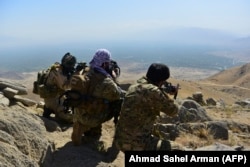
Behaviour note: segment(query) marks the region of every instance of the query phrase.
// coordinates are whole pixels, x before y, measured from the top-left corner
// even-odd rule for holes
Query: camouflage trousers
[[[84,108],[75,108],[73,118],[73,130],[71,138],[74,145],[80,145],[82,142],[82,135],[94,137],[95,139],[99,139],[101,135],[101,133],[102,123],[103,123],[112,119],[113,117],[115,125],[117,123],[120,112],[121,104],[122,104],[122,100],[116,100],[118,101],[110,102],[107,107],[103,109],[101,105],[97,106],[98,105],[89,105],[89,110],[85,109],[88,107]]]
[[[71,138],[74,145],[80,145],[82,144],[83,134],[84,136],[85,137],[92,138],[98,141],[101,136],[102,128],[102,123],[112,118],[112,117],[107,116],[109,115],[109,112],[103,112],[99,114],[90,114],[86,112],[82,111],[84,110],[75,109],[75,111],[73,117],[73,130]]]
[[[102,126],[101,124],[96,126],[97,127],[91,127],[85,126],[78,122],[74,122],[73,127],[73,131],[71,137],[71,139],[74,145],[77,146],[81,145],[84,140],[90,141],[91,140],[96,140],[96,141],[100,139],[102,131]],[[86,138],[83,138],[84,137]]]
[[[73,123],[73,115],[69,113],[65,112],[64,107],[62,104],[59,104],[58,99],[59,98],[45,98],[44,101],[45,102],[44,111],[43,115],[47,117],[50,117],[50,114],[54,113],[55,114],[55,118],[59,121],[61,121],[69,123]]]

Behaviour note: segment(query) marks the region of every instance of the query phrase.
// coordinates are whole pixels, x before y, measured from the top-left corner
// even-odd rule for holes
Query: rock
[[[26,166],[35,167],[39,167],[38,163],[37,163],[33,160],[27,155],[22,153],[17,147],[10,145],[9,144],[0,142],[0,150],[1,154],[0,159],[0,166],[4,166],[8,167],[13,166],[17,167]]]
[[[216,100],[212,98],[210,98],[206,99],[207,106],[208,105],[216,106]]]
[[[159,117],[158,122],[163,123],[182,123],[195,122],[199,122],[212,121],[212,120],[207,114],[205,109],[199,104],[195,101],[190,99],[185,99],[187,100],[183,100],[181,104],[180,103],[179,111],[177,115],[178,116],[170,117],[165,114],[163,113],[161,113],[160,119]]]
[[[236,101],[235,104],[237,104],[243,107],[245,107],[248,103],[244,101]]]
[[[37,108],[39,108],[43,109],[45,104],[43,101],[41,101],[37,103]]]
[[[250,108],[250,103],[249,99],[244,100],[236,101],[235,104],[237,104],[243,107],[245,107]]]
[[[28,93],[27,88],[24,86],[20,84],[12,82],[1,80],[0,81],[0,90],[2,90],[6,88],[7,87],[11,88],[15,90],[18,90],[18,95],[27,95]]]
[[[180,108],[179,113],[179,118],[181,123],[188,122],[197,122],[202,121],[200,122],[210,121],[212,120],[207,114],[205,109],[201,107],[202,106],[195,101],[191,100],[184,100]]]
[[[225,122],[217,121],[208,121],[210,122],[206,122],[207,128],[209,132],[209,134],[212,134],[214,139],[217,139],[228,140],[229,136],[227,125]]]
[[[0,123],[0,166],[28,166],[37,167],[42,166],[48,162],[51,157],[46,157],[51,154],[55,147],[50,142],[47,137],[47,132],[44,126],[43,122],[39,117],[32,113],[28,112],[26,108],[16,105],[10,108],[6,107],[0,106]]]
[[[225,121],[225,122],[227,125],[228,129],[234,132],[238,132],[236,133],[240,132],[249,133],[250,131],[250,125],[237,122],[233,121]]]
[[[14,98],[15,100],[22,103],[26,106],[32,106],[37,104],[37,102],[27,98],[22,97],[18,95],[15,95]]]
[[[12,99],[14,96],[18,94],[18,90],[13,89],[8,87],[7,87],[3,89],[4,96],[8,98],[8,99]]]
[[[10,100],[3,95],[4,94],[0,92],[0,105],[5,106],[9,106],[10,102]]]
[[[216,104],[216,107],[219,108],[223,108],[223,110],[226,106],[226,105],[223,99],[219,99]]]
[[[231,147],[220,143],[216,143],[208,146],[201,147],[194,150],[198,151],[236,151],[234,147]]]
[[[46,119],[48,118],[41,117],[41,118],[44,122],[45,127],[48,132],[52,132],[57,131],[59,132],[62,131],[60,127],[57,122],[56,122],[52,120]]]
[[[203,106],[204,105],[206,105],[205,101],[203,100],[203,96],[202,92],[197,92],[192,95],[193,100],[194,100],[198,103]]]

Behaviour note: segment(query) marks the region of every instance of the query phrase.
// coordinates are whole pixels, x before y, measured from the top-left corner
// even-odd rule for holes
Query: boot
[[[98,125],[97,127],[92,128],[87,131],[84,132],[84,136],[89,138],[90,139],[94,140],[92,141],[97,140],[97,142],[100,138],[102,133],[102,125]]]
[[[43,117],[48,118],[50,118],[50,116],[53,112],[53,111],[45,106],[44,106],[43,110],[44,108]]]

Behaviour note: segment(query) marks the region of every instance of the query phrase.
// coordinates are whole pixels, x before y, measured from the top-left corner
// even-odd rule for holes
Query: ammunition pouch
[[[77,107],[81,103],[83,99],[81,93],[77,91],[71,90],[69,90],[65,92],[61,95],[60,95],[59,99],[59,103],[60,103],[62,102],[60,102],[62,97],[64,97],[64,99],[62,100],[64,100],[62,104],[64,104],[62,105],[66,108],[73,107]]]
[[[41,85],[39,85],[38,88],[38,94],[39,94],[41,98],[45,98],[56,97],[56,96],[59,92],[60,90],[56,87],[47,86],[43,84]]]
[[[108,116],[107,115],[107,120],[110,120],[113,116],[114,120],[114,123],[117,124],[119,116],[120,116],[121,104],[122,106],[123,99],[119,99],[121,100],[117,100],[109,103],[109,108],[110,112]]]
[[[118,118],[120,114],[121,107],[123,100],[119,100],[113,101],[111,102],[107,100],[102,98],[98,98],[87,95],[82,95],[79,91],[75,90],[69,90],[60,95],[59,99],[59,103],[61,103],[61,99],[63,99],[62,105],[67,109],[70,108],[77,108],[83,111],[92,118],[98,120],[99,120],[100,124],[101,122],[105,122],[113,118],[114,116],[114,123],[116,124],[118,120]]]

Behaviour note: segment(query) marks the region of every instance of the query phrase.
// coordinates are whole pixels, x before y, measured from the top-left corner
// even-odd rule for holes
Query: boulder
[[[2,90],[8,87],[9,88],[11,88],[18,91],[18,95],[27,95],[28,93],[28,91],[26,87],[21,84],[13,82],[2,80],[0,80],[0,90]]]
[[[47,163],[52,156],[50,156],[54,150],[54,146],[47,137],[47,132],[45,128],[44,123],[40,118],[40,117],[30,112],[24,107],[16,105],[12,107],[6,107],[0,106],[0,153],[1,151],[0,158],[0,166],[4,165],[7,166],[28,166],[37,167],[42,166]]]

